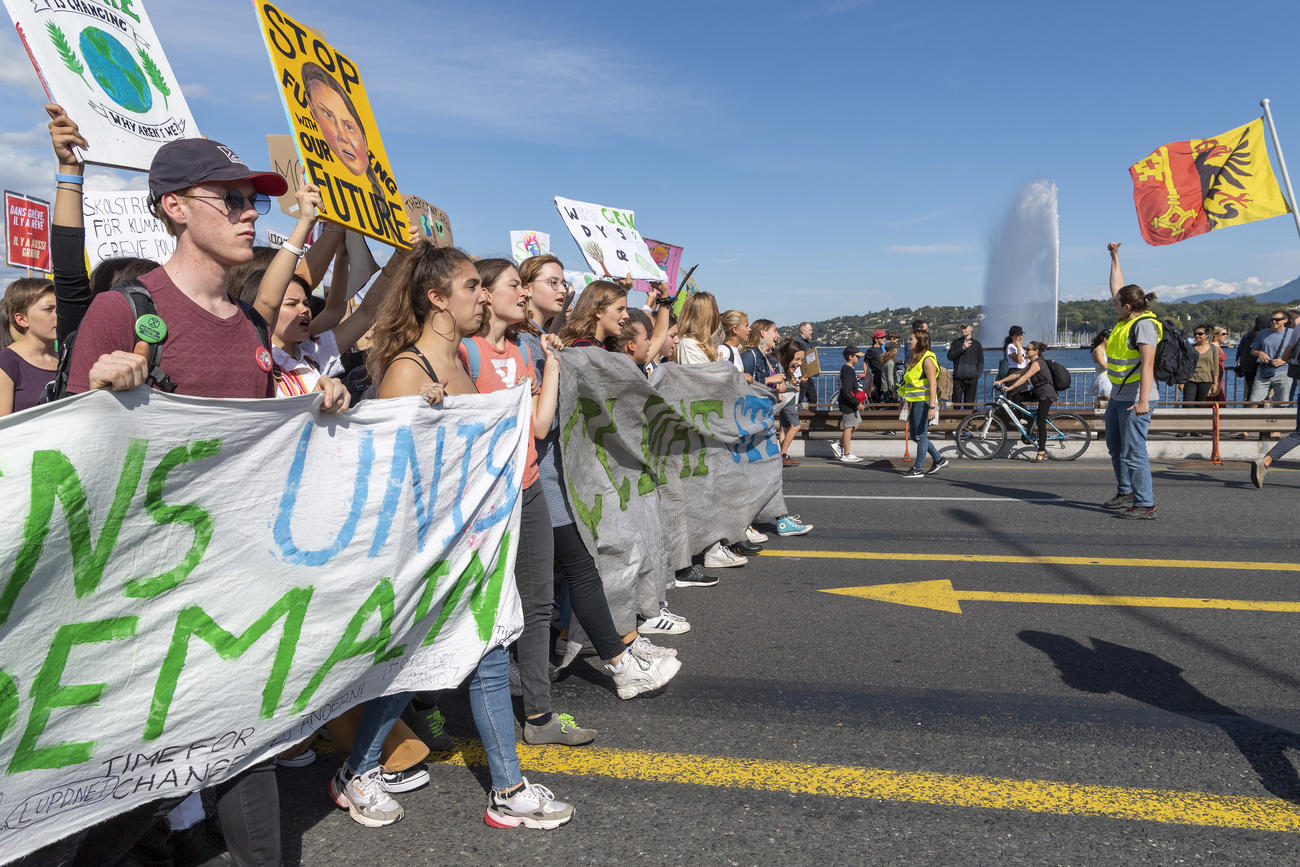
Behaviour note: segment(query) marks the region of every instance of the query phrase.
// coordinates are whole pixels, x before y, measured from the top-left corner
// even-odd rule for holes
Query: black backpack
[[[40,402],[47,403],[66,397],[71,359],[79,328],[72,331],[60,347],[59,362],[55,377],[47,386]],[[131,306],[134,319],[149,315],[157,315],[156,306],[147,287],[138,280],[129,280],[115,286],[110,291],[120,292]],[[148,344],[148,375],[145,382],[152,387],[168,393],[174,392],[177,386],[160,366],[165,338],[157,342]],[[269,351],[271,347],[268,325],[254,308],[236,299],[236,303],[253,324],[264,347]]]
[[[1153,369],[1154,379],[1170,385],[1186,383],[1195,370],[1199,355],[1188,341],[1186,335],[1173,320],[1165,319],[1163,323],[1163,329],[1156,348]],[[1130,348],[1137,351],[1136,320],[1129,332],[1128,341]],[[1157,322],[1154,314],[1138,318],[1148,318]],[[1131,371],[1125,382],[1133,375]],[[1140,369],[1140,365],[1133,372]]]
[[[1070,388],[1072,381],[1072,377],[1069,371],[1064,365],[1057,361],[1050,359],[1045,359],[1051,378],[1054,388],[1058,393],[1066,391]]]

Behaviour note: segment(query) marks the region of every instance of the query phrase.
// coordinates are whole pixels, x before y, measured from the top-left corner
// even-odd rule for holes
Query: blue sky
[[[1290,216],[1224,230],[1164,248],[1148,247],[1138,234],[1127,167],[1164,142],[1219,133],[1259,116],[1258,99],[1268,96],[1293,170],[1300,174],[1300,94],[1287,42],[1272,36],[1300,32],[1300,4],[966,3],[906,4],[844,0],[804,3],[659,2],[637,6],[577,3],[283,2],[284,11],[319,28],[360,67],[401,189],[446,209],[458,244],[476,255],[506,254],[510,228],[549,230],[557,253],[572,267],[581,261],[550,201],[556,195],[634,209],[643,234],[682,245],[701,286],[719,295],[719,304],[783,322],[929,303],[973,304],[981,300],[988,237],[1017,190],[1030,179],[1049,178],[1060,187],[1061,297],[1094,297],[1106,292],[1106,241],[1123,241],[1127,277],[1170,298],[1197,291],[1261,291],[1300,276],[1300,239]],[[202,133],[232,146],[253,166],[267,166],[264,135],[288,131],[250,3],[235,0],[146,2]],[[50,198],[53,172],[39,86],[13,29],[0,36],[0,184]],[[144,188],[144,177],[101,173],[103,185]],[[290,221],[275,211],[258,224],[285,231]]]

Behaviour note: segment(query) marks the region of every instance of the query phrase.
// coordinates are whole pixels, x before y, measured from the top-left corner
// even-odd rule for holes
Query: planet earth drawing
[[[153,97],[146,78],[129,50],[111,34],[94,27],[87,27],[80,33],[79,42],[81,51],[94,78],[109,96],[121,107],[132,112],[143,114],[151,108]]]

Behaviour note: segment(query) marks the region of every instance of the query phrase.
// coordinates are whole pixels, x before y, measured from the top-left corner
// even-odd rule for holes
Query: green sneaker
[[[529,744],[554,744],[574,746],[589,743],[599,734],[596,730],[579,727],[571,714],[552,714],[550,721],[544,725],[538,726],[526,721],[524,727],[524,741]]]

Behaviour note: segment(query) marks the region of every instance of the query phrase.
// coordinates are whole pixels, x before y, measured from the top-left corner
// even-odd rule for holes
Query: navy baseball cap
[[[276,172],[256,172],[250,169],[232,149],[215,141],[201,138],[186,138],[170,141],[159,148],[152,161],[149,173],[149,189],[151,201],[157,202],[166,193],[178,191],[205,182],[227,182],[252,181],[255,191],[273,196],[283,195],[288,189],[287,181]]]

